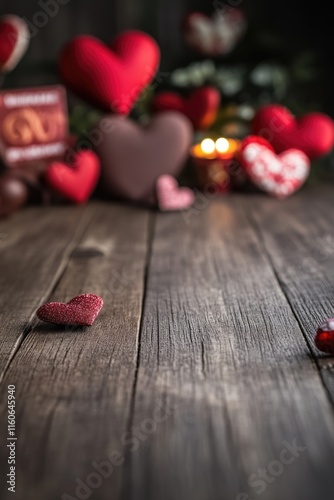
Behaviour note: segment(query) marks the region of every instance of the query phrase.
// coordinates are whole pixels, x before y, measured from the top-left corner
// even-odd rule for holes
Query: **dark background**
[[[65,42],[76,34],[92,34],[106,41],[125,29],[141,29],[148,32],[156,38],[162,48],[162,58],[161,69],[168,71],[178,66],[186,65],[199,57],[185,47],[182,37],[181,28],[183,16],[189,11],[200,10],[209,14],[214,11],[214,2],[200,0],[70,0],[66,5],[59,5],[59,12],[54,16],[49,18],[47,25],[40,28],[34,33],[28,53],[19,65],[3,84],[5,86],[24,86],[37,83],[51,83],[57,81],[56,66],[57,55]],[[264,58],[273,58],[279,61],[287,61],[300,52],[309,50],[314,51],[318,76],[313,96],[320,109],[334,116],[333,27],[332,16],[329,9],[321,2],[306,3],[301,1],[284,0],[275,2],[266,0],[244,1],[231,0],[229,4],[239,6],[247,13],[249,28],[246,36],[237,50],[225,58],[226,62],[237,61],[246,58],[255,62]],[[41,3],[48,4],[46,0],[0,0],[0,14],[11,13],[21,16],[33,24],[36,13],[42,10]],[[276,39],[276,45],[268,42],[268,35]]]

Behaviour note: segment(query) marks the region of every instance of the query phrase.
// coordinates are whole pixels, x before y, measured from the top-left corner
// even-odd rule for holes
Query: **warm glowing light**
[[[222,137],[216,140],[215,146],[216,150],[220,153],[224,153],[228,151],[229,149],[229,141],[225,138]]]
[[[212,154],[215,150],[215,143],[212,139],[208,138],[205,138],[201,143],[201,148],[204,153],[208,154]]]
[[[233,158],[238,150],[240,141],[236,139],[230,138],[221,137],[215,141],[210,138],[205,138],[201,143],[197,143],[191,147],[190,153],[192,157],[205,160],[209,162],[214,161],[221,160],[225,161]]]

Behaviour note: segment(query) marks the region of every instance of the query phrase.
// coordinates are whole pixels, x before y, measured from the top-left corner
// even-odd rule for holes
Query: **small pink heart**
[[[158,178],[156,186],[157,192],[158,205],[161,211],[172,211],[183,210],[188,208],[193,205],[195,198],[194,192],[190,189],[186,187],[180,188],[175,178],[169,175],[163,175]]]
[[[62,325],[70,325],[91,326],[97,317],[103,305],[103,299],[97,295],[91,294],[82,294],[77,296],[67,303],[53,302],[42,305],[37,311],[37,316],[40,320],[51,323]]]

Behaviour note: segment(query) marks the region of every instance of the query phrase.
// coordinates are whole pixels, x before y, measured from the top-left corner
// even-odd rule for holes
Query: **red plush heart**
[[[160,52],[157,43],[147,34],[137,31],[130,31],[117,36],[110,48],[95,38],[88,36],[80,36],[73,39],[64,49],[60,58],[60,72],[65,82],[72,90],[83,98],[107,111],[113,111],[119,114],[128,114],[143,89],[151,82],[155,75],[159,64]]]
[[[101,162],[101,184],[106,193],[136,202],[154,203],[156,182],[161,175],[168,174],[174,176],[178,175],[189,154],[193,132],[189,120],[181,114],[176,112],[166,112],[155,115],[145,127],[141,126],[129,119],[113,115],[103,117],[93,130],[104,131],[98,144],[95,148]]]
[[[15,67],[26,51],[29,43],[30,34],[27,24],[20,18],[14,15],[7,15],[0,18],[0,72],[6,72],[11,70]]]
[[[68,325],[91,326],[94,322],[103,306],[103,299],[97,295],[91,294],[81,294],[72,299],[70,302],[66,303],[53,302],[42,305],[37,311],[37,316],[41,321],[62,325]]]
[[[243,12],[239,9],[225,6],[224,8],[216,10],[214,15],[211,18],[200,12],[194,12],[186,17],[184,25],[184,32],[185,40],[189,46],[201,53],[213,56],[215,56],[229,53],[235,46],[243,34],[246,28],[246,20]]]
[[[295,148],[301,150],[311,159],[319,157],[327,153],[332,149],[334,142],[334,129],[333,120],[329,117],[321,113],[311,113],[297,119],[284,107],[277,105],[268,105],[259,109],[254,118],[252,126],[254,134],[261,136],[268,140],[273,146],[275,151],[279,153],[291,148]]]
[[[315,339],[315,344],[318,349],[323,352],[331,354],[334,354],[334,318],[329,318],[324,323],[319,326]]]
[[[296,190],[300,188],[307,178],[310,170],[310,163],[308,158],[302,151],[294,149],[288,150],[277,156],[269,143],[260,137],[250,136],[242,142],[238,156],[241,163],[252,182],[261,189],[278,198],[283,198],[293,194]]]
[[[99,177],[100,169],[100,163],[96,154],[91,151],[84,150],[74,155],[73,166],[60,162],[52,162],[45,173],[45,178],[50,187],[63,196],[77,203],[83,203],[88,199],[95,188]]]
[[[157,181],[157,194],[158,204],[161,211],[175,211],[184,210],[188,208],[194,204],[195,198],[194,192],[190,189],[186,187],[180,188],[176,179],[169,175],[162,175]]]
[[[193,91],[187,98],[185,98],[174,92],[163,92],[157,95],[153,100],[153,109],[156,111],[174,110],[182,113],[190,119],[195,129],[207,129],[215,121],[220,104],[220,93],[215,87],[203,87]]]

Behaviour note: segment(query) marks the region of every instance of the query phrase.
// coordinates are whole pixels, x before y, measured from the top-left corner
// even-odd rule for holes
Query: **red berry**
[[[324,323],[319,326],[315,339],[315,344],[318,349],[323,352],[331,354],[334,354],[334,318],[329,318]]]

